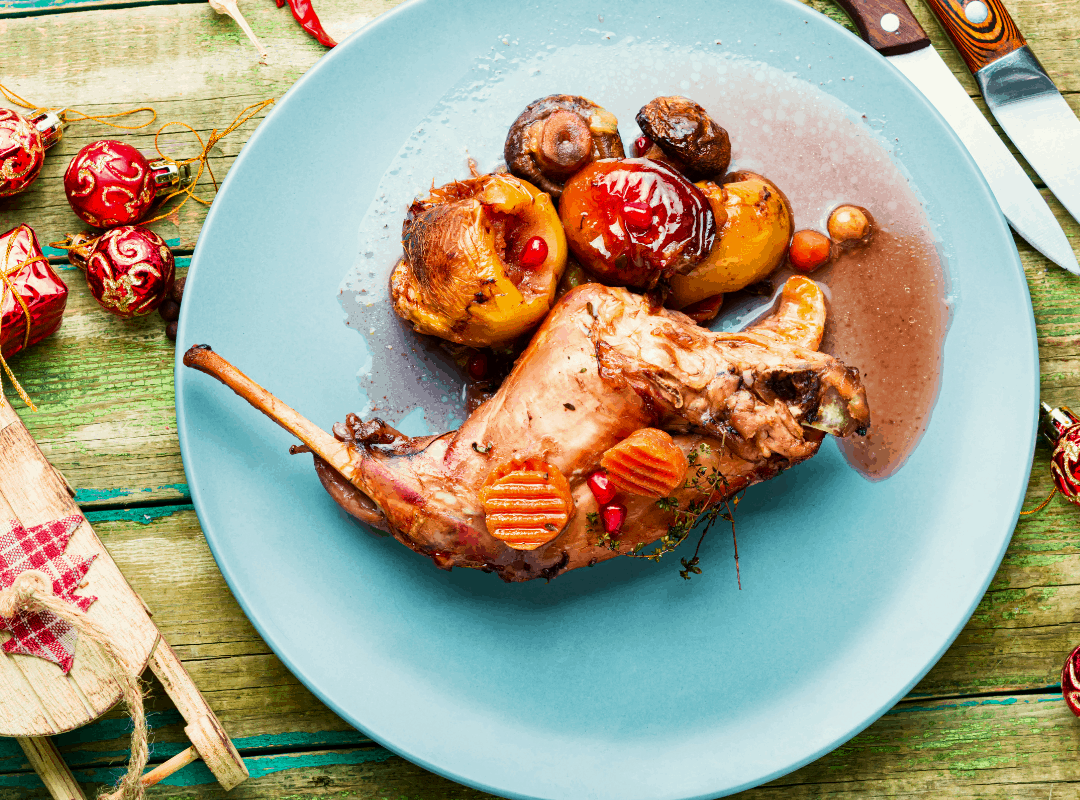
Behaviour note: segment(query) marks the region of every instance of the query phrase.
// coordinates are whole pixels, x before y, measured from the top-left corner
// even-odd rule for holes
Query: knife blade
[[[1058,199],[1075,219],[1080,220],[1080,122],[1041,65],[1000,0],[927,0],[977,81],[991,111],[1005,132]]]
[[[862,38],[896,67],[923,93],[950,125],[964,144],[984,175],[1003,213],[1014,230],[1046,257],[1072,273],[1080,275],[1080,266],[1064,232],[1044,199],[982,113],[931,45],[929,38],[903,0],[836,0],[851,17]]]

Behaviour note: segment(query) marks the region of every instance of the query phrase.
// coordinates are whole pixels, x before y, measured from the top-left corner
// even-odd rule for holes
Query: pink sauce
[[[936,252],[925,241],[880,230],[870,246],[861,252],[847,254],[815,276],[829,287],[831,298],[822,350],[859,369],[870,406],[872,423],[868,436],[837,441],[848,462],[870,479],[883,479],[897,470],[914,448],[928,424],[939,385],[943,343],[948,317]]]

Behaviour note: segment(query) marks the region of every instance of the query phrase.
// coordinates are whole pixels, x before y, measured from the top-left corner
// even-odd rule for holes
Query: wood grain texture
[[[926,0],[927,5],[934,11],[946,32],[959,52],[969,70],[974,73],[991,63],[1026,44],[1026,40],[1007,10],[999,0],[981,0],[989,13],[984,21],[976,23],[968,20],[965,13],[967,3],[956,0]]]
[[[61,756],[54,743],[47,737],[18,739],[19,744],[36,773],[40,776],[45,787],[53,798],[60,800],[86,800],[86,796]]]
[[[842,7],[852,19],[861,37],[876,50],[886,56],[896,55],[915,51],[930,45],[930,40],[904,0],[837,0],[838,5]],[[896,16],[896,29],[886,30],[882,22],[889,15]]]
[[[99,312],[76,271],[62,273],[73,291],[61,333],[12,360],[44,411],[26,418],[31,431],[76,488],[99,534],[128,578],[154,611],[155,619],[243,753],[253,777],[227,797],[337,796],[426,800],[486,797],[396,758],[345,724],[307,692],[263,643],[227,591],[189,506],[157,507],[162,501],[187,502],[172,409],[172,349],[157,318],[127,324]],[[1043,513],[1022,521],[989,591],[952,647],[907,700],[844,747],[795,773],[744,795],[751,798],[871,797],[1050,798],[1077,797],[1078,723],[1066,713],[1054,688],[1063,656],[1080,640],[1080,521],[1077,510],[1056,499]],[[195,120],[203,132],[230,120],[237,109],[285,90],[324,51],[293,24],[287,11],[243,0],[240,7],[271,52],[269,64],[261,66],[236,26],[198,3],[0,20],[0,75],[43,103],[74,94],[100,112],[152,99],[164,118]],[[1077,404],[1080,393],[1080,316],[1077,281],[1019,242],[1038,324],[1044,400]],[[1080,13],[1073,0],[1011,0],[1010,8],[1047,70],[1064,91],[1080,91],[1076,43]],[[126,754],[125,722],[116,710],[97,723],[58,738],[61,751],[88,788],[113,780]],[[77,144],[109,133],[89,127],[71,131],[66,158],[51,152],[32,204],[0,207],[0,220],[60,233],[74,229],[58,180]],[[0,739],[0,800],[21,800],[46,796],[15,743]],[[151,683],[156,764],[187,747],[183,722],[158,682]],[[223,798],[209,771],[196,762],[150,791],[150,797]],[[914,14],[970,94],[978,94],[974,82],[925,4],[912,3]],[[393,3],[316,2],[333,34],[335,21],[370,16]],[[191,248],[197,239],[202,211],[162,223],[161,232],[178,248]],[[1048,451],[1037,450],[1027,506],[1036,505],[1049,492]],[[254,124],[223,142],[214,164],[221,178]],[[1080,242],[1080,228],[1050,199],[1074,246]],[[854,28],[829,0],[812,0],[811,5]],[[109,61],[112,53],[124,53],[122,64]]]

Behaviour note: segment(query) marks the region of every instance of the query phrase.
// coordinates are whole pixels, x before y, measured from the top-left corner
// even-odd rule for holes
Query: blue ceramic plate
[[[180,325],[176,380],[179,432],[191,493],[210,546],[234,594],[263,637],[296,675],[340,715],[405,758],[464,783],[513,798],[711,798],[770,780],[826,753],[871,723],[909,690],[948,647],[979,601],[1009,541],[1029,472],[1037,394],[1037,356],[1031,306],[1013,240],[989,192],[963,148],[919,93],[867,46],[825,18],[790,0],[712,3],[660,2],[509,4],[485,0],[466,4],[412,2],[382,17],[324,58],[282,100],[245,147],[210,212],[191,268]],[[365,246],[357,233],[391,162],[440,100],[483,66],[482,89],[494,100],[528,58],[548,57],[553,73],[564,55],[636,44],[679,50],[712,47],[808,80],[874,123],[921,197],[951,283],[953,304],[940,393],[930,427],[905,467],[889,480],[871,484],[847,467],[831,444],[808,463],[748,492],[738,514],[743,591],[735,586],[728,538],[713,536],[703,547],[704,575],[683,582],[675,565],[622,559],[545,582],[511,585],[472,570],[443,573],[396,542],[367,535],[324,494],[307,457],[288,457],[290,437],[215,382],[178,364],[185,346],[204,341],[324,428],[363,404],[357,372],[369,357],[378,375],[393,376],[404,361],[399,354],[371,352],[360,332],[346,326],[338,289]],[[663,58],[626,66],[625,80],[641,83],[639,103],[702,78],[666,75]],[[592,68],[569,91],[605,98]],[[506,122],[477,118],[476,130]]]

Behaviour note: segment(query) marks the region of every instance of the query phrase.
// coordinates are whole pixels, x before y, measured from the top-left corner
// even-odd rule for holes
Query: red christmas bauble
[[[109,227],[134,223],[143,217],[155,200],[155,188],[150,165],[145,156],[132,146],[115,140],[100,140],[87,145],[73,158],[65,173],[64,186],[69,203],[76,214],[87,223],[96,227]]]
[[[175,271],[174,257],[163,239],[154,232],[138,226],[124,226],[107,231],[98,239],[86,261],[86,279],[91,292],[102,307],[122,318],[131,318],[147,314],[155,310],[167,296],[174,283]]]
[[[1051,473],[1056,487],[1067,500],[1075,504],[1080,504],[1080,423],[1066,428],[1061,432],[1054,449],[1051,461]]]
[[[41,135],[33,123],[17,113],[7,108],[0,108],[0,197],[7,197],[25,190],[37,177],[41,170],[44,160],[45,146]]]
[[[1080,716],[1080,646],[1069,655],[1064,664],[1061,676],[1062,694],[1067,706],[1075,715]]]

